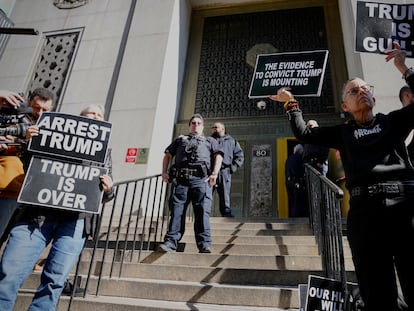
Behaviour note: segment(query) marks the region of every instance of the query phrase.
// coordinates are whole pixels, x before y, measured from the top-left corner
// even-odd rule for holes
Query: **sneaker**
[[[201,247],[203,248],[199,249],[199,253],[211,253],[211,248],[208,246],[204,246],[206,247]]]
[[[64,288],[62,292],[62,295],[66,295],[70,296],[72,295],[73,287],[74,286],[71,282],[67,281],[66,280]],[[75,290],[74,295],[74,297],[82,297],[84,294],[85,290],[86,289],[77,287]]]
[[[163,243],[164,244],[160,244],[158,250],[162,252],[176,252],[176,250],[171,247],[167,244]]]

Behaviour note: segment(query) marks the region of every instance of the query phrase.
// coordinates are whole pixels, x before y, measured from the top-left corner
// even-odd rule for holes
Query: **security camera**
[[[266,102],[264,101],[258,101],[257,104],[257,108],[260,110],[265,110],[266,108]]]

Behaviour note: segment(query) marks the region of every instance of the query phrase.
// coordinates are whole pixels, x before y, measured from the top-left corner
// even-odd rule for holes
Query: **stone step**
[[[149,279],[176,281],[205,282],[212,283],[238,285],[273,286],[277,285],[286,286],[295,286],[301,283],[307,283],[309,274],[316,275],[323,275],[323,271],[319,270],[287,270],[251,269],[224,268],[208,267],[194,267],[171,265],[125,263],[122,267],[122,271],[119,263],[111,264],[107,262],[102,269],[104,277],[120,278]],[[36,272],[31,274],[27,280],[23,284],[22,289],[36,289],[40,281],[40,273]],[[87,265],[82,263],[79,275],[85,283],[87,276]],[[97,277],[102,265],[97,265],[94,270],[95,274],[93,277]],[[70,279],[73,280],[75,271],[72,272]],[[94,292],[93,288],[89,287],[90,293]],[[353,278],[353,273],[349,273],[350,277]]]
[[[181,253],[183,252],[166,253],[146,251],[141,254],[140,263],[151,264],[157,264],[177,266],[200,267],[230,268],[239,269],[256,269],[285,270],[322,270],[322,260],[320,256],[311,255],[307,256],[301,255],[268,255],[224,254],[217,254]],[[132,259],[128,256],[123,257],[117,256],[114,261],[119,263],[122,259],[124,263],[131,262],[139,263],[136,260],[137,256],[132,257]],[[105,257],[105,263],[109,263],[113,261],[113,257],[108,254]],[[82,256],[82,260],[86,265],[91,259],[86,256]],[[352,265],[348,264],[348,256],[345,261],[347,270],[353,269]],[[96,255],[95,262],[102,262],[102,256]]]
[[[313,236],[313,233],[311,229],[304,228],[295,230],[282,229],[278,230],[266,229],[249,229],[243,230],[221,229],[212,229],[211,232],[212,239],[216,236],[270,236],[274,237],[289,236]],[[116,228],[111,230],[109,237],[111,239],[119,239],[124,240],[128,236],[129,240],[135,239],[139,239],[140,236],[141,238],[142,232],[138,230],[135,234],[133,230],[129,231],[127,236],[126,231],[122,230],[118,231]],[[107,235],[107,231],[100,231],[99,237],[102,240],[106,239]],[[155,234],[156,232],[160,235],[164,236],[165,231],[158,230],[160,231],[151,230],[150,234]],[[190,229],[185,232],[184,236],[193,231]],[[145,234],[148,235],[148,231],[145,231]]]
[[[112,296],[128,298],[135,298],[168,301],[182,301],[196,303],[216,304],[220,302],[227,305],[272,307],[273,306],[283,308],[298,307],[298,299],[297,286],[291,286],[269,285],[266,286],[223,284],[211,282],[195,281],[182,281],[154,279],[132,278],[112,278],[104,277],[99,281],[100,285],[99,296]],[[92,289],[96,288],[98,280],[96,277],[92,277],[89,281],[88,287],[90,296]],[[36,287],[29,287],[26,285],[22,288],[21,292],[33,291]],[[40,273],[34,277],[33,284],[39,284]]]
[[[74,298],[71,310],[85,311],[176,310],[230,310],[296,310],[299,306],[297,285],[307,283],[308,275],[323,275],[321,258],[308,219],[288,220],[262,219],[251,220],[217,217],[211,219],[212,233],[212,254],[199,254],[195,242],[192,222],[187,223],[187,228],[176,253],[165,253],[152,251],[157,245],[144,243],[138,264],[139,242],[128,241],[124,252],[126,232],[132,241],[135,225],[131,221],[129,231],[124,227],[120,229],[112,227],[108,245],[106,241],[106,234],[100,234],[101,240],[96,253],[86,299]],[[32,296],[39,283],[40,273],[33,273],[26,281],[21,289],[15,311],[26,310]],[[90,261],[92,254],[91,241],[83,251],[79,272],[82,280],[81,287],[85,286]],[[347,242],[343,242],[348,281],[354,281],[355,275]],[[68,297],[63,296],[57,310],[67,310]],[[110,247],[106,251],[105,261],[102,265],[103,248],[106,244]],[[159,237],[163,236],[160,227],[151,231]],[[100,282],[99,296],[94,296],[97,283]],[[116,248],[116,261],[111,261]],[[97,279],[102,266],[102,279]],[[137,228],[138,235],[142,232],[142,228]],[[75,267],[70,278],[74,277]],[[165,222],[162,230],[166,230]]]
[[[233,234],[229,235],[223,235],[213,234],[212,239],[213,243],[221,243],[244,244],[250,244],[273,245],[286,245],[303,244],[307,244],[316,245],[316,240],[314,236],[310,235],[297,235],[275,236],[268,236],[264,235],[258,236],[253,236]],[[193,231],[192,230],[185,233],[180,242],[183,243],[188,243],[186,242],[194,243],[195,239]],[[110,235],[109,241],[121,241],[125,240],[125,235],[120,234],[118,237],[115,233]],[[106,242],[107,235],[101,234],[100,237],[100,241]],[[129,236],[129,241],[134,241],[133,236],[131,233]],[[135,242],[139,239],[136,237]],[[348,243],[347,242],[344,238],[344,242]]]
[[[248,230],[311,230],[310,224],[290,223],[248,223],[237,221],[232,222],[210,222],[211,229],[217,229]],[[121,232],[126,232],[128,226],[130,231],[132,227],[135,231],[136,222],[127,222],[123,223],[120,227]],[[193,222],[186,222],[186,229],[191,230],[194,224]],[[162,222],[157,223],[153,223],[152,227],[154,231],[157,226],[160,228],[162,227]],[[142,228],[143,220],[138,222],[137,231],[141,232]],[[111,224],[111,229],[115,229],[120,226],[118,224]],[[107,231],[108,226],[101,226],[103,231]],[[166,227],[166,221],[163,226]]]
[[[297,308],[299,305],[297,287],[271,286],[232,285],[204,282],[179,281],[144,279],[113,279],[101,278],[99,296],[113,296],[113,293],[119,293],[115,296],[134,298],[149,299],[172,301],[179,301],[217,304],[218,302],[228,305],[291,308]],[[93,289],[97,279],[91,279],[89,283]]]
[[[253,255],[257,254],[266,255],[318,255],[318,246],[316,245],[299,244],[293,245],[277,245],[253,244],[213,243],[211,249],[212,253],[223,254],[248,254]],[[117,244],[114,242],[109,243],[108,247],[108,251],[117,248],[117,249],[121,255],[125,248],[125,254],[133,253],[132,249],[135,249],[135,254],[140,248],[140,244],[130,242],[126,244],[122,241]],[[198,249],[195,242],[190,242],[186,243],[179,243],[178,248],[178,252],[194,253],[198,253]],[[90,256],[91,248],[85,248],[82,255]],[[142,248],[147,250],[147,244],[145,243]],[[154,249],[156,247],[151,244],[150,249]],[[102,253],[102,247],[97,250]],[[106,244],[102,243],[98,245],[103,246]]]
[[[169,311],[187,311],[191,310],[206,311],[298,311],[298,309],[288,308],[264,307],[238,306],[215,304],[209,304],[189,302],[170,301],[120,297],[114,296],[102,296],[88,295],[84,298],[77,298],[75,297],[71,304],[71,310],[82,311]],[[32,292],[21,292],[18,297],[14,310],[15,311],[27,310],[32,298],[33,294]],[[68,311],[69,297],[65,296],[62,296],[56,311]]]

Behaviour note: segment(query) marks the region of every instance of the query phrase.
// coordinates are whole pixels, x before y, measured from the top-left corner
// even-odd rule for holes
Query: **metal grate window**
[[[59,111],[63,97],[63,95],[71,70],[83,31],[83,29],[77,29],[73,30],[55,33],[49,33],[45,34],[45,38],[28,90],[29,92],[39,87],[43,87],[49,89],[55,96],[55,109]]]
[[[322,50],[328,49],[324,12],[322,7],[305,8],[211,17],[205,19],[196,97],[195,111],[208,118],[221,117],[232,117],[266,115],[284,115],[284,111],[281,105],[277,105],[268,99],[264,99],[267,103],[267,109],[259,112],[256,106],[257,99],[249,99],[248,95],[255,62],[256,52],[264,53],[277,53],[301,51]],[[301,109],[306,113],[328,113],[334,110],[332,103],[334,103],[329,62],[328,62],[322,90],[321,97],[301,98]]]

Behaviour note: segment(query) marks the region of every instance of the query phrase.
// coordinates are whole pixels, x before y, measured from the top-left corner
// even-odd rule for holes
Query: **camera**
[[[257,104],[256,103],[258,109],[261,110],[265,110],[266,108],[266,102],[262,100],[260,101],[258,101]]]
[[[25,138],[27,128],[33,123],[29,115],[32,114],[32,110],[26,102],[21,102],[20,107],[14,108],[6,102],[9,107],[0,107],[0,136],[4,136],[9,135],[18,137]]]

